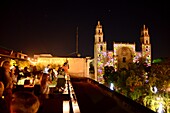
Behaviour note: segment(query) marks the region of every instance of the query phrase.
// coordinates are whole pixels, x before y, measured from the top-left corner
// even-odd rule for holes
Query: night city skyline
[[[1,3],[0,11],[1,15],[0,24],[0,47],[4,47],[16,51],[21,51],[29,55],[45,53],[53,54],[51,55],[56,56],[68,56],[72,53],[76,51],[76,30],[78,26],[79,48],[79,53],[83,56],[88,56],[93,57],[94,40],[95,28],[99,20],[103,28],[104,37],[104,41],[106,41],[108,46],[108,50],[113,50],[113,41],[117,42],[132,43],[136,42],[136,50],[139,51],[140,45],[140,33],[144,23],[149,30],[151,42],[152,56],[153,58],[166,57],[170,57],[169,47],[169,43],[170,21],[169,14],[170,14],[167,1],[158,2],[144,1],[140,2],[134,1],[127,1],[123,0],[119,1],[110,1],[112,0],[104,1],[90,1],[86,0],[85,2],[84,1],[73,1],[52,2],[42,1],[37,2],[25,1],[14,1],[8,2],[6,1]]]

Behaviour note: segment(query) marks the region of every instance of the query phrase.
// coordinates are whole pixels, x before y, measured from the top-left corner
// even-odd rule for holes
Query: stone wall
[[[39,57],[37,60],[37,64],[40,64],[44,66],[44,67],[48,65],[48,64],[52,64],[53,66],[53,64],[62,66],[64,63],[64,62],[68,61],[69,67],[69,69],[68,70],[70,75],[72,75],[80,77],[89,77],[89,64],[88,60],[90,59],[86,58],[78,58],[62,57],[48,57],[50,58]]]

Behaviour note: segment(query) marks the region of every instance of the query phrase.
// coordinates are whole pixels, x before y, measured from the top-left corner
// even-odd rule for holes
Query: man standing
[[[49,72],[48,71],[51,67],[50,63],[49,65],[48,63],[47,67],[44,68],[43,73],[44,73],[48,74]]]

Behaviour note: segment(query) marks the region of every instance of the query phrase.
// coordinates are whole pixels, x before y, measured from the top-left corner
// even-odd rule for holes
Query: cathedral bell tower
[[[100,21],[98,21],[98,23],[96,27],[95,33],[94,48],[94,66],[95,76],[95,80],[97,80],[99,82],[103,82],[104,66],[104,65],[106,61],[106,54],[107,56],[106,50],[107,50],[106,46],[106,42],[103,42],[103,37],[102,24],[101,26]]]
[[[150,37],[148,32],[148,28],[145,27],[145,25],[143,25],[143,29],[141,30],[141,34],[140,38],[142,53],[142,57],[146,59],[146,61],[145,61],[149,67],[150,65],[151,67],[151,50]]]

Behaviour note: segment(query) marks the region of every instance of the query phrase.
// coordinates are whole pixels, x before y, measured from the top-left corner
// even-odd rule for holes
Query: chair
[[[40,85],[34,85],[34,93],[37,97],[38,96],[41,94],[41,89]]]
[[[20,91],[24,91],[24,85],[16,85],[16,87],[13,92]]]
[[[30,85],[30,80],[25,80],[24,83],[24,85]]]
[[[57,84],[56,87],[58,88],[62,88],[60,87],[65,88],[65,84],[66,82],[65,78],[58,78],[57,80]]]

